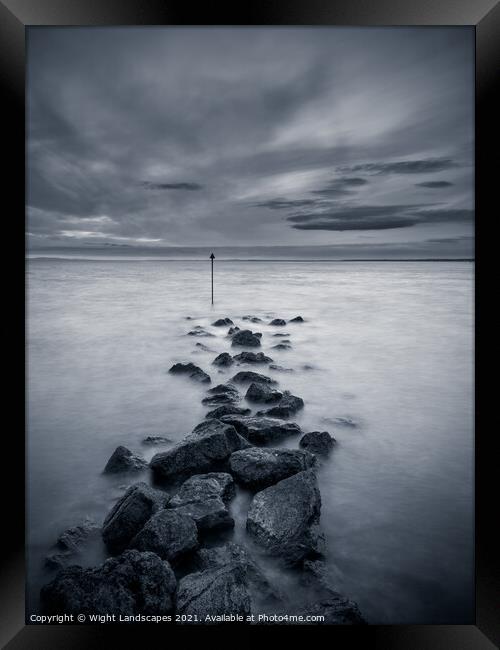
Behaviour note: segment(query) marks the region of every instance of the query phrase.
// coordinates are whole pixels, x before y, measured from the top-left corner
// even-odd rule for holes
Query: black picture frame
[[[9,223],[4,242],[12,257],[5,283],[9,310],[8,327],[4,339],[10,349],[10,341],[17,332],[19,342],[12,366],[7,369],[9,410],[14,415],[12,427],[4,430],[4,469],[9,464],[10,476],[4,491],[4,540],[7,546],[1,557],[0,599],[2,614],[0,643],[10,650],[25,648],[99,648],[123,635],[129,644],[144,642],[145,626],[105,626],[25,625],[24,580],[24,501],[25,445],[22,424],[25,405],[25,366],[23,362],[25,341],[24,262],[25,245],[24,236],[25,112],[25,29],[32,25],[368,25],[474,25],[476,34],[476,391],[476,626],[380,626],[319,628],[342,648],[361,641],[364,647],[427,650],[440,648],[486,650],[500,646],[499,538],[495,518],[496,459],[494,445],[498,432],[498,411],[495,407],[495,384],[483,376],[481,359],[492,365],[493,315],[496,238],[491,235],[495,211],[494,159],[498,159],[498,149],[495,145],[496,119],[500,112],[494,93],[500,67],[500,3],[496,0],[435,0],[428,2],[409,0],[307,0],[249,2],[228,10],[221,2],[218,6],[151,0],[0,0],[0,78],[7,167],[4,185],[4,214]],[[164,628],[158,625],[154,632],[170,643],[174,634],[192,635],[196,628]],[[266,637],[290,632],[292,628],[270,627],[265,629]],[[226,626],[222,628],[203,628],[204,635],[238,631]],[[293,634],[314,634],[319,627],[293,628]],[[261,629],[256,627],[244,632],[251,636]]]

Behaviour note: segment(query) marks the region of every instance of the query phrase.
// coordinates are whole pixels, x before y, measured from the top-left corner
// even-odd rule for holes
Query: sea
[[[474,263],[447,261],[214,261],[214,305],[211,304],[210,261],[139,259],[74,259],[32,258],[27,261],[27,506],[28,613],[38,612],[40,587],[55,575],[43,563],[61,532],[89,517],[99,524],[127,486],[142,479],[150,483],[149,469],[135,476],[108,476],[102,470],[116,446],[123,445],[147,458],[171,446],[146,447],[142,439],[157,434],[178,442],[203,419],[207,410],[200,402],[207,388],[167,372],[174,362],[193,361],[212,376],[212,385],[228,380],[238,369],[263,371],[305,401],[305,408],[293,419],[305,431],[329,431],[338,443],[318,468],[318,477],[322,500],[321,523],[325,536],[327,573],[338,592],[357,602],[367,622],[377,624],[471,624],[474,620],[474,341]],[[226,328],[210,327],[221,316],[263,334],[261,350],[290,373],[243,366],[220,371],[210,364],[217,354],[232,350]],[[234,539],[246,545],[245,519],[250,497],[240,493],[231,506],[235,521]],[[85,547],[76,563],[94,566],[107,557],[100,537]],[[286,590],[290,576],[267,563],[272,579]],[[272,318],[291,319],[299,314],[306,321],[277,328],[268,324]],[[277,330],[288,333],[292,349],[275,350]],[[215,336],[198,338],[186,334],[199,324]],[[247,314],[264,320],[257,325],[241,320]],[[297,437],[279,444],[297,448]]]

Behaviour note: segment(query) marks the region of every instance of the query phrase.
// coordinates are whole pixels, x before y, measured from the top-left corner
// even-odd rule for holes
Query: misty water
[[[216,262],[215,307],[211,308],[209,262],[33,259],[28,262],[28,430],[27,437],[29,610],[37,610],[39,586],[55,575],[42,564],[60,532],[89,516],[100,523],[125,486],[140,480],[152,481],[148,471],[132,476],[103,476],[102,469],[118,444],[149,457],[165,447],[148,448],[140,443],[146,435],[163,435],[178,441],[204,418],[207,409],[200,404],[205,388],[166,371],[176,361],[193,361],[212,375],[213,384],[223,382],[241,368],[266,372],[305,401],[305,408],[294,419],[304,431],[327,430],[339,441],[328,459],[321,462],[318,475],[322,499],[321,525],[326,536],[329,573],[337,589],[356,602],[370,623],[471,623],[473,619],[473,264],[465,262]],[[278,364],[296,370],[287,374],[248,366],[219,372],[210,365],[217,353],[231,350],[226,328],[209,328],[215,318],[228,316],[241,327],[244,314],[288,319],[300,314],[307,322],[285,326],[294,349],[286,351],[271,350],[276,329],[266,324],[250,327],[263,333],[262,350]],[[241,492],[231,507],[236,520],[235,539],[246,543],[244,525],[248,496]],[[106,554],[99,539],[88,546],[77,562],[88,566],[102,561]],[[198,323],[216,335],[213,339],[185,336]],[[286,583],[287,576],[267,564],[273,580]],[[339,426],[335,418],[350,418],[357,426]],[[283,441],[285,446],[297,447],[298,438]],[[214,351],[201,351],[195,343],[203,343]]]

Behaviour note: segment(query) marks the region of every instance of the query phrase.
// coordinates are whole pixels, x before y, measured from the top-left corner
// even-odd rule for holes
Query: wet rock
[[[248,512],[246,528],[256,543],[272,555],[278,556],[291,565],[300,564],[303,560],[318,556],[321,539],[318,531],[321,503],[321,499],[314,470],[309,469],[283,480],[278,483],[259,492],[254,496]]]
[[[50,569],[60,569],[74,561],[75,556],[79,554],[86,542],[97,536],[100,530],[99,526],[92,520],[87,517],[82,523],[67,529],[57,539],[55,546],[59,552],[48,555],[45,559],[45,566]]]
[[[223,405],[216,408],[206,414],[205,418],[220,418],[226,415],[234,414],[235,415],[248,415],[251,413],[251,409],[229,404],[230,405]]]
[[[233,358],[230,354],[229,354],[225,352],[220,354],[213,360],[212,364],[216,366],[222,367],[226,367],[230,366],[234,363]]]
[[[204,571],[190,574],[181,579],[178,584],[176,613],[182,615],[196,615],[198,619],[197,624],[206,624],[210,622],[204,619],[208,616],[218,616],[227,614],[240,615],[246,617],[251,612],[251,601],[247,584],[247,575],[245,570],[240,564],[233,563],[219,568],[208,569]]]
[[[226,326],[230,326],[234,325],[233,321],[229,318],[225,317],[227,318],[221,318],[212,323],[212,325],[217,327]]]
[[[274,360],[261,352],[257,353],[251,352],[243,352],[239,354],[234,356],[233,359],[239,363],[260,364],[270,363]]]
[[[302,432],[300,428],[297,424],[277,419],[260,417],[229,415],[221,418],[221,422],[233,425],[237,432],[253,444],[259,445],[268,443],[282,439],[291,435],[301,434]]]
[[[158,436],[160,435],[156,436],[148,436],[143,439],[142,442],[144,445],[153,446],[166,444],[174,442],[169,438],[164,436]]]
[[[280,372],[286,372],[290,373],[295,371],[291,368],[286,368],[280,365],[272,364],[269,367],[269,369]]]
[[[313,365],[309,364],[303,364],[302,367],[302,369],[307,371],[314,370],[317,368]]]
[[[163,559],[173,563],[177,562],[183,556],[189,553],[198,547],[198,531],[194,520],[186,514],[172,510],[163,509],[153,515],[135,537],[130,541],[130,547],[142,551],[151,551]]]
[[[289,320],[290,323],[301,323],[305,322],[303,318],[301,316],[297,316]]]
[[[344,417],[326,418],[321,419],[324,421],[335,426],[355,428],[359,426],[358,422],[349,416]]]
[[[163,561],[154,553],[128,550],[118,557],[108,559],[100,567],[84,569],[78,566],[69,567],[59,572],[53,581],[43,587],[41,591],[41,610],[48,614],[114,614],[118,615],[155,614],[169,614],[173,609],[173,599],[176,586],[175,575],[167,562]]]
[[[309,621],[305,618],[302,624],[307,625],[357,625],[366,623],[356,603],[339,595],[338,597],[334,597],[326,598],[306,606],[295,614],[306,617],[317,616],[322,616],[324,620]]]
[[[260,490],[275,484],[284,479],[314,466],[316,461],[314,456],[306,451],[287,449],[277,449],[252,447],[252,448],[235,452],[231,456],[229,460],[230,470],[237,482],[248,488],[255,490]]]
[[[231,337],[235,334],[240,331],[240,328],[237,326],[232,326],[234,327],[230,327],[227,333],[227,337]]]
[[[299,446],[315,454],[320,454],[327,455],[336,443],[336,440],[326,431],[312,431],[314,432],[309,432],[304,435],[299,442]]]
[[[147,465],[147,461],[132,453],[130,450],[123,446],[118,446],[109,459],[104,469],[104,473],[110,474],[112,473],[133,472],[143,470]]]
[[[268,386],[270,385],[260,382],[252,382],[249,387],[246,393],[245,398],[249,401],[261,403],[271,403],[280,401],[283,397],[283,393]]]
[[[258,323],[263,322],[262,319],[256,316],[253,316],[247,315],[242,317],[242,320],[247,321],[254,323]]]
[[[279,332],[272,335],[274,337],[280,337],[282,338],[290,336],[290,334],[288,333],[283,333]]]
[[[226,504],[235,494],[233,477],[226,473],[210,473],[206,474],[193,476],[184,483],[176,494],[169,501],[167,507],[175,512],[189,516],[194,520],[199,530],[210,530],[234,527],[234,520],[230,515]]]
[[[250,371],[241,371],[232,377],[231,381],[238,383],[249,383],[254,382],[267,384],[274,385],[278,382],[269,377],[262,374]]]
[[[216,419],[209,419],[199,425],[182,441],[170,449],[155,455],[150,462],[150,467],[159,478],[170,479],[180,476],[188,476],[218,470],[233,452],[244,447],[245,443],[232,425]]]
[[[204,344],[200,342],[195,343],[195,347],[199,348],[199,350],[209,352],[213,352],[215,351]]]
[[[231,384],[220,384],[207,391],[208,396],[202,399],[203,404],[213,405],[232,404],[241,401],[241,396],[236,387]]]
[[[271,347],[274,349],[279,350],[288,350],[292,349],[291,343],[283,341]]]
[[[261,347],[261,342],[260,337],[255,333],[249,330],[241,330],[232,335],[232,346],[255,347]]]
[[[270,321],[269,325],[276,326],[284,326],[286,325],[286,321],[282,319],[277,318]]]
[[[124,495],[115,504],[104,520],[102,528],[102,537],[108,549],[115,554],[124,550],[135,535],[141,530],[144,525],[153,514],[165,506],[168,496],[163,492],[152,488],[142,482],[128,488]]]
[[[210,383],[211,381],[210,376],[206,373],[200,368],[194,364],[190,362],[186,363],[177,363],[172,366],[169,370],[170,373],[187,375],[190,378],[201,383]]]
[[[187,333],[189,336],[204,337],[214,337],[215,335],[206,331],[202,327],[198,325],[192,330]]]
[[[284,391],[281,399],[278,404],[264,411],[257,412],[257,416],[262,416],[281,418],[287,418],[295,414],[304,407],[304,401],[299,397],[293,395],[288,391]]]

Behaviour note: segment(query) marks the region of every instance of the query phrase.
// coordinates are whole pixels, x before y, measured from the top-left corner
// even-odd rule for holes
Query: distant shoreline
[[[409,262],[475,262],[475,258],[430,258],[380,259],[375,258],[345,259],[319,259],[271,258],[267,259],[249,258],[216,258],[216,262],[259,262],[266,263],[270,262],[317,263],[335,263],[378,262],[392,263]],[[142,262],[192,262],[207,263],[209,260],[197,258],[178,258],[146,257],[148,258],[134,257],[121,258],[105,257],[49,256],[32,256],[28,255],[25,261],[37,261],[41,260],[54,261],[94,261],[129,262],[133,261]]]

